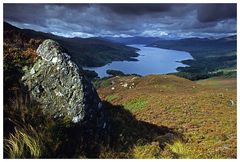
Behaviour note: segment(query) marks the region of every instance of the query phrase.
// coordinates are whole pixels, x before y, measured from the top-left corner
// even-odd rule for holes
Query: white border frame
[[[34,0],[36,1],[30,0],[4,0],[1,4],[0,13],[0,19],[2,23],[0,27],[1,35],[1,44],[0,48],[1,52],[0,59],[0,79],[1,77],[0,84],[1,85],[0,92],[1,99],[0,102],[0,106],[1,110],[0,115],[1,124],[0,143],[0,151],[1,159],[3,159],[3,4],[6,3],[237,3],[237,0],[220,0],[216,1],[212,0],[184,0],[186,1],[180,0],[162,0],[164,1],[158,0],[128,0],[127,2],[123,0],[119,1],[119,0],[80,0],[82,1],[75,0],[71,0],[71,2],[70,2],[66,0]],[[240,15],[239,14],[239,6],[237,6],[237,54],[239,50],[239,29],[240,23],[238,19]],[[239,120],[237,120],[237,156],[238,158],[240,154],[239,151],[239,143],[240,145],[239,138]],[[239,63],[240,59],[237,55],[237,84],[240,79],[239,73],[240,65]],[[240,104],[238,92],[240,92],[240,87],[237,85],[237,108],[239,108],[239,104]],[[206,161],[210,161],[209,159],[194,159],[194,161],[204,160]],[[219,161],[226,161],[226,159],[215,159]],[[169,161],[166,159],[160,159],[158,160],[165,161]],[[185,159],[178,159],[176,160],[181,161],[185,161]],[[237,119],[239,116],[239,109],[237,112]],[[229,161],[235,161],[238,159],[232,159]],[[45,159],[36,159],[39,160],[47,160]],[[137,160],[131,159],[131,161],[135,161]],[[110,160],[108,159],[100,159],[103,160]],[[19,161],[25,160],[27,159],[22,159]],[[10,160],[8,159],[4,159],[4,161],[6,160]],[[119,161],[121,159],[119,159],[115,161]],[[175,161],[176,159],[172,160],[170,161]],[[78,159],[72,159],[75,160],[80,160]],[[59,159],[54,159],[57,160],[61,160]],[[94,160],[89,160],[92,161],[96,161]],[[210,160],[212,161],[216,161],[214,160]],[[145,160],[143,161],[147,161],[149,160]],[[14,161],[17,160],[16,158]],[[63,160],[65,159],[60,159]]]

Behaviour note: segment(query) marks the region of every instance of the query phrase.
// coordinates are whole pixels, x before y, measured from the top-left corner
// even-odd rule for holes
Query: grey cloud
[[[208,22],[220,20],[231,18],[236,18],[237,12],[237,5],[235,4],[203,4],[198,7],[198,20],[202,22]]]
[[[146,4],[143,3],[139,4],[114,4],[102,5],[102,6],[107,8],[119,14],[134,15],[139,15],[153,13],[166,12],[171,10],[172,5],[168,4]]]
[[[79,36],[83,35],[88,36],[114,36],[118,35],[145,36],[167,36],[171,37],[176,36],[189,36],[198,34],[199,35],[204,35],[204,32],[208,37],[212,33],[216,35],[224,33],[236,33],[236,12],[234,15],[234,9],[236,8],[236,4],[165,4],[4,4],[4,20],[13,23],[19,27],[25,28],[29,28],[46,32],[56,33],[60,35]],[[216,8],[219,9],[216,13]]]

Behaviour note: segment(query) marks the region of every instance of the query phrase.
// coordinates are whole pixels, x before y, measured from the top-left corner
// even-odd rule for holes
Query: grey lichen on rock
[[[61,117],[63,116],[69,119],[75,123],[85,120],[91,120],[91,118],[95,118],[96,115],[99,110],[99,105],[101,105],[101,101],[96,91],[92,85],[83,75],[81,71],[75,63],[70,60],[70,57],[58,43],[52,40],[48,39],[43,42],[38,48],[37,53],[40,57],[31,69],[25,69],[25,73],[22,80],[29,90],[34,99],[42,106],[44,112],[49,113],[55,117]]]

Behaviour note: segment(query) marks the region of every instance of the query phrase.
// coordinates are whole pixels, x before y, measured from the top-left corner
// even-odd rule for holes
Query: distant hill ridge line
[[[6,22],[4,22],[4,33],[8,33],[14,35],[14,32],[20,34],[18,33],[22,34],[29,39],[33,38],[34,39],[52,39],[58,42],[68,51],[72,58],[74,62],[75,62],[79,65],[77,66],[87,66],[92,67],[103,66],[113,61],[117,61],[130,60],[134,57],[138,56],[137,52],[136,54],[137,49],[132,47],[129,47],[119,43],[114,43],[107,40],[103,40],[99,38],[82,38],[78,37],[72,38],[67,38],[59,36],[53,35],[53,34],[36,31],[29,29],[21,29],[14,26]],[[9,39],[8,37],[4,37],[4,39]]]

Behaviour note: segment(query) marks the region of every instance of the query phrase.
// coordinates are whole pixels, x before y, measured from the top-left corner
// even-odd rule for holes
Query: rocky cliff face
[[[37,62],[29,69],[25,68],[25,73],[22,80],[29,90],[35,100],[40,103],[43,108],[43,112],[49,113],[55,117],[64,117],[70,119],[73,123],[78,123],[82,121],[89,120],[96,118],[96,116],[102,107],[102,105],[97,93],[92,85],[82,74],[82,70],[77,67],[77,65],[70,60],[70,57],[62,47],[56,42],[52,40],[46,40],[37,48],[37,54],[40,56]]]

